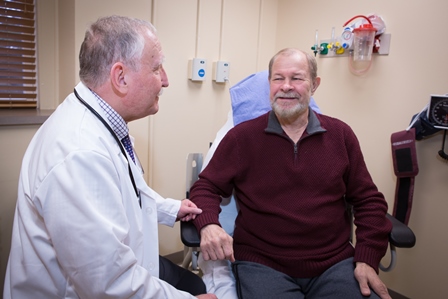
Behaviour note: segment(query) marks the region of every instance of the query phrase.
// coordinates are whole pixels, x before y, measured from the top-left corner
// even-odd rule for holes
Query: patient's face
[[[272,65],[272,69],[270,81],[270,95],[271,105],[274,111],[279,118],[285,117],[286,118],[297,117],[308,111],[309,104],[312,93],[312,84],[309,72],[308,63],[305,56],[299,52],[279,55]]]

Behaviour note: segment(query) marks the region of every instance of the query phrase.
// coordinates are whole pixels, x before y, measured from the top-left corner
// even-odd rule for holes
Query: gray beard
[[[308,102],[307,104],[303,104],[299,102],[291,108],[282,108],[276,103],[278,102],[273,102],[271,106],[273,110],[279,118],[288,118],[297,117],[304,113],[305,113],[308,108]]]

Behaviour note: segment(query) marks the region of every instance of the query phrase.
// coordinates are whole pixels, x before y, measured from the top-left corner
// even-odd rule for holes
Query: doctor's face
[[[310,75],[308,63],[305,55],[298,51],[289,51],[278,55],[272,65],[270,81],[270,97],[272,109],[276,114],[279,119],[288,118],[288,119],[297,117],[308,111],[310,100],[315,88]]]
[[[129,121],[145,117],[157,113],[159,109],[159,97],[162,93],[163,89],[169,86],[168,78],[162,64],[164,58],[159,40],[155,36],[150,34],[146,38],[146,42],[141,59],[139,68],[130,74],[130,80],[132,80],[132,88],[130,89],[129,100],[129,109],[132,110],[132,119],[127,120]]]

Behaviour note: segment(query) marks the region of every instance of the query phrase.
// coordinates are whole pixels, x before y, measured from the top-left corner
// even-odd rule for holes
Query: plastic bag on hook
[[[380,35],[386,31],[386,28],[385,23],[381,16],[379,16],[375,14],[369,14],[371,15],[367,15],[367,16],[370,20],[373,26],[377,30],[376,35],[376,36]]]
[[[380,35],[386,31],[386,28],[385,23],[382,17],[375,14],[369,14],[365,16],[371,21],[371,22],[373,26],[376,30],[376,36]],[[363,25],[368,24],[368,21],[364,19],[360,19],[359,21],[353,23],[350,27],[353,32],[353,29],[358,28]]]

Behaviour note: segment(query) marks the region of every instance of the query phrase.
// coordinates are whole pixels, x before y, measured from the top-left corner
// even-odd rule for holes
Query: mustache
[[[289,92],[285,93],[283,92],[279,92],[274,95],[274,101],[278,99],[276,98],[288,98],[295,99],[299,100],[301,97],[298,93],[294,92]]]
[[[161,89],[158,94],[158,96],[161,96],[163,94],[164,90],[164,88],[161,88]]]

